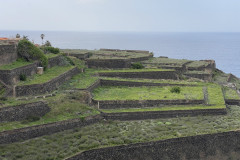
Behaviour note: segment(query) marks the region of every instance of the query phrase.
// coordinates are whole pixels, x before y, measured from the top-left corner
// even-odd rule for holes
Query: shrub
[[[136,62],[136,63],[131,64],[132,68],[135,69],[143,69],[144,67],[140,62]]]
[[[20,81],[26,81],[27,78],[25,74],[20,74],[19,77]]]
[[[29,41],[25,39],[24,39],[20,41],[19,40],[17,51],[18,55],[22,58],[23,58],[28,61],[35,60],[40,60],[41,64],[44,68],[46,71],[48,64],[48,60],[44,53],[37,47],[32,43]]]
[[[45,53],[51,53],[56,54],[60,53],[60,52],[59,48],[55,48],[50,46],[47,46],[43,48]]]
[[[170,93],[180,93],[181,91],[180,87],[176,86],[174,87],[172,87],[170,91],[172,92]]]
[[[65,59],[69,64],[74,66],[75,64],[71,58],[65,55],[63,55]]]

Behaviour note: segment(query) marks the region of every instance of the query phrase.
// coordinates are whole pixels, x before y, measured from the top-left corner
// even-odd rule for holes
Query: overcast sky
[[[240,0],[0,0],[0,30],[49,30],[72,31],[130,31],[165,32],[240,32]]]

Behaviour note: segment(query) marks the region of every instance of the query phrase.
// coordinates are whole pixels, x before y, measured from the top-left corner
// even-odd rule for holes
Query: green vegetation
[[[191,63],[187,64],[187,67],[197,67],[195,68],[199,67],[206,66],[210,63],[206,61],[192,61]]]
[[[46,53],[51,53],[56,54],[60,53],[60,52],[59,48],[55,48],[51,46],[47,46],[43,48]]]
[[[10,64],[0,66],[0,70],[10,70],[25,66],[34,63],[31,61],[29,62],[21,58],[18,58],[20,59],[16,59],[18,60]]]
[[[59,56],[59,54],[55,54],[49,53],[44,55],[48,58],[48,59]]]
[[[20,128],[37,125],[55,122],[60,121],[77,118],[82,118],[93,115],[99,114],[99,112],[92,108],[84,104],[87,98],[87,94],[83,92],[75,92],[77,93],[67,94],[58,94],[58,95],[54,97],[50,97],[46,99],[45,99],[48,103],[51,109],[51,111],[44,116],[39,119],[40,120],[34,121],[26,121],[14,122],[0,123],[0,131],[10,130]]]
[[[155,57],[150,59],[142,62],[144,63],[142,64],[153,64],[168,65],[177,65],[175,66],[179,65],[182,65],[188,62],[192,62],[189,60],[184,59],[180,59],[164,58],[155,58]]]
[[[26,81],[27,77],[25,74],[20,74],[19,78],[21,82],[22,81]]]
[[[37,47],[29,41],[25,39],[19,41],[17,51],[19,56],[27,60],[27,61],[36,60],[40,60],[41,63],[44,68],[47,69],[48,64],[48,60],[44,53],[43,54],[42,50]]]
[[[172,69],[120,69],[118,70],[101,70],[98,72],[154,72],[169,71],[176,71]]]
[[[41,75],[37,74],[33,76],[30,78],[29,78],[25,81],[20,82],[18,85],[24,85],[39,84],[47,82],[52,79],[57,77],[67,71],[73,68],[74,68],[74,66],[70,66],[70,65],[68,66],[56,66],[51,68],[44,72],[45,73]]]
[[[143,69],[145,67],[141,64],[143,63],[137,62],[132,64],[131,63],[131,68],[134,69]]]
[[[207,116],[188,117],[168,118],[164,118],[153,120],[129,121],[105,121],[77,129],[62,132],[51,135],[40,137],[23,142],[14,143],[12,144],[0,145],[0,159],[18,159],[22,160],[31,159],[63,159],[77,153],[87,150],[97,148],[121,145],[141,142],[145,142],[161,140],[182,137],[225,132],[239,129],[240,121],[240,108],[237,106],[230,106],[228,110],[228,114],[224,116],[213,116],[215,115]]]
[[[170,91],[172,93],[180,93],[181,92],[181,88],[179,86],[175,86],[171,88]]]
[[[240,100],[239,94],[238,94],[236,90],[226,87],[224,87],[225,99],[233,99]]]
[[[116,87],[112,86],[112,87],[107,86],[103,86],[98,88],[93,91],[94,99],[97,100],[159,100],[186,99],[199,99],[197,100],[203,99],[203,96],[202,87],[181,87],[181,93],[171,93],[171,86],[159,87]]]
[[[3,100],[0,100],[1,101],[0,104],[0,109],[1,107],[16,106],[17,105],[29,103],[39,101],[39,99],[35,99],[23,100],[16,100],[16,98],[9,97]]]
[[[177,106],[168,106],[152,108],[136,108],[120,109],[102,109],[101,111],[105,112],[106,113],[110,113],[127,112],[139,112],[156,111],[168,111],[185,110],[191,110],[208,109],[224,109],[227,107],[224,105],[209,106],[203,105],[194,105],[196,106],[192,105],[193,106],[189,105],[179,105]]]
[[[209,104],[216,105],[224,105],[225,103],[222,91],[221,86],[214,84],[216,85],[209,85],[208,88],[208,94]]]

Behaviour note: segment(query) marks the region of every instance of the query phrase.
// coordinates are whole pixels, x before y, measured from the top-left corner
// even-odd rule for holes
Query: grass
[[[96,72],[97,74],[97,70],[93,69],[86,69],[84,73],[81,73],[77,75],[73,76],[73,78],[67,82],[62,86],[63,90],[65,88],[71,88],[82,89],[86,89],[99,79],[98,77],[94,76],[93,76]]]
[[[37,74],[33,76],[30,79],[29,77],[26,81],[22,81],[17,85],[26,85],[39,84],[44,83],[50,81],[50,80],[55,78],[71,69],[75,67],[70,65],[69,65],[67,66],[59,66],[51,67],[53,68],[46,70],[48,71],[44,71],[44,74],[41,75]]]
[[[215,85],[213,84],[214,85],[209,85],[208,88],[208,94],[209,104],[216,105],[223,105],[225,104],[224,97],[223,95],[221,86],[216,84]]]
[[[8,64],[0,66],[0,70],[10,70],[25,66],[34,63],[32,62],[28,62],[22,59],[17,59],[16,61],[10,64]]]
[[[154,72],[169,71],[176,71],[173,69],[121,69],[119,70],[101,70],[98,72]]]
[[[205,71],[188,71],[184,74],[211,74],[209,72]]]
[[[49,59],[50,58],[51,58],[59,56],[61,54],[57,54],[49,53],[44,55]]]
[[[184,59],[180,59],[164,58],[155,58],[155,57],[150,59],[142,62],[144,63],[142,64],[158,64],[162,65],[160,64],[176,65],[182,65],[188,62],[192,62],[189,60]]]
[[[171,91],[170,91],[172,87],[168,86],[164,87],[116,87],[112,86],[112,87],[108,86],[104,86],[98,88],[93,91],[94,99],[97,100],[161,100],[182,99],[203,99],[203,94],[202,87],[180,87],[182,92],[178,93],[171,93]]]
[[[121,109],[102,109],[102,111],[106,113],[110,113],[127,112],[139,112],[156,111],[168,111],[185,110],[191,110],[208,109],[223,109],[227,107],[224,105],[209,106],[203,105],[199,105],[191,106],[187,105],[185,106],[179,105],[177,106],[168,106],[153,108],[137,108]]]
[[[192,62],[188,64],[187,63],[187,67],[195,67],[198,68],[196,67],[206,66],[210,63],[209,62],[203,61],[194,61]]]
[[[15,98],[9,97],[8,96],[7,100],[1,101],[0,104],[0,108],[3,107],[14,106],[22,104],[30,103],[34,102],[39,101],[39,99],[35,99],[25,100],[16,100]]]
[[[226,87],[224,87],[225,99],[233,99],[240,100],[239,94],[238,94],[236,90]]]
[[[194,81],[182,80],[167,80],[161,79],[163,80],[151,79],[140,79],[126,78],[110,77],[100,77],[100,79],[109,80],[123,81],[138,82],[144,82],[157,83],[161,83],[176,84],[176,85],[179,84],[194,85],[206,85],[206,83],[198,81]]]
[[[0,145],[0,159],[18,159],[22,160],[43,159],[64,159],[75,154],[86,150],[111,146],[115,146],[119,145],[153,141],[175,138],[182,137],[216,133],[230,131],[239,129],[240,123],[240,110],[239,106],[229,106],[227,115],[215,116],[214,115],[208,116],[187,117],[169,118],[165,118],[153,120],[127,121],[105,121],[77,129],[69,130],[51,135],[44,136],[32,139],[27,141],[10,144],[4,144]]]
[[[50,108],[51,108],[51,111],[44,116],[40,118],[40,120],[32,122],[25,121],[15,122],[0,123],[0,131],[10,130],[20,128],[37,125],[49,123],[66,120],[70,119],[86,117],[87,116],[99,114],[99,112],[92,108],[88,106],[83,102],[87,95],[83,92],[77,92],[73,94],[60,94],[55,97],[52,97],[45,99],[48,103]]]

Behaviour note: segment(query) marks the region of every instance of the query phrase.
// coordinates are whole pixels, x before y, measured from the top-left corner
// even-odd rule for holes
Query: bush
[[[25,74],[20,74],[19,77],[20,81],[26,81],[27,78]]]
[[[170,91],[172,92],[170,93],[180,93],[181,91],[180,87],[176,86],[174,87],[172,87]]]
[[[51,53],[56,54],[60,53],[60,52],[59,48],[55,48],[50,46],[47,46],[43,48],[45,53]]]
[[[131,64],[132,68],[135,69],[143,69],[144,67],[140,62],[136,62],[136,63]]]
[[[48,64],[48,60],[44,53],[37,47],[32,43],[25,39],[24,39],[20,41],[19,41],[18,45],[17,52],[19,56],[19,57],[23,58],[28,61],[35,60],[40,60],[41,64],[44,68],[46,71]]]

